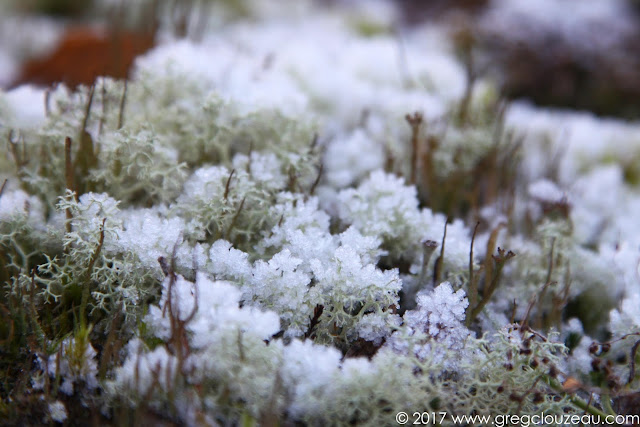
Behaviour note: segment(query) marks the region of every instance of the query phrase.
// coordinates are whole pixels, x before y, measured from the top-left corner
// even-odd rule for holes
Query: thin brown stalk
[[[74,199],[76,199],[75,185],[74,168],[72,160],[72,140],[70,137],[66,137],[65,142],[65,185],[68,190],[72,191],[74,195]],[[72,222],[73,216],[71,208],[67,208],[65,213],[66,217],[65,231],[68,234],[72,232]]]
[[[478,221],[475,226],[472,237],[469,256],[469,307],[474,307],[477,303],[478,295],[477,283],[474,276],[473,257],[473,252],[474,244],[477,232],[480,222]]]
[[[489,280],[489,276],[485,273],[485,286],[482,298],[472,310],[469,316],[468,315],[466,321],[467,327],[479,315],[491,298],[500,283],[501,275],[503,269],[506,262],[515,256],[515,253],[498,248],[498,255],[492,255],[491,257],[496,267],[492,266],[493,275],[490,282],[487,285],[487,280]]]
[[[554,236],[551,240],[551,248],[550,248],[548,264],[547,275],[545,283],[551,283],[551,278],[553,273],[554,267],[554,252],[556,240]],[[541,329],[543,322],[543,310],[540,310],[538,314],[537,320],[535,324],[536,329]],[[544,300],[548,286],[545,285],[539,295],[538,300],[539,304]]]
[[[426,274],[429,262],[438,244],[432,240],[426,240],[423,244],[423,257],[422,266],[419,278],[419,285],[422,286],[426,283]]]
[[[494,261],[492,257],[495,251],[498,236],[499,232],[505,225],[504,223],[500,223],[496,228],[492,230],[491,234],[486,246],[486,254],[484,262],[485,282],[488,282],[493,276]]]
[[[632,347],[630,357],[630,367],[629,374],[627,382],[627,384],[631,384],[635,378],[636,364],[636,355],[638,348],[640,345],[640,340],[636,341]]]
[[[518,307],[517,303],[515,299],[513,299],[512,304],[512,312],[509,323],[512,324],[515,322],[515,318],[517,311],[517,307]]]
[[[410,180],[410,184],[415,185],[417,180],[417,176],[419,153],[419,142],[420,128],[423,122],[423,116],[420,112],[416,112],[412,115],[408,114],[404,117],[410,126],[412,131],[411,142],[411,163]]]
[[[310,189],[309,194],[312,195],[314,194],[315,190],[321,179],[323,172],[323,163],[321,162],[319,166],[318,172],[317,176],[312,185]]]
[[[0,198],[1,198],[4,191],[7,183],[8,181],[8,179],[5,179],[3,182],[2,186],[0,186]]]
[[[447,231],[448,219],[445,223],[444,231],[441,246],[440,255],[436,261],[434,269],[434,278],[433,282],[434,286],[438,284],[440,280],[441,275],[444,261],[445,245]]]
[[[531,298],[524,317],[521,321],[521,329],[528,328],[528,323],[531,311],[535,304],[538,300],[536,295],[534,294]],[[545,289],[552,284],[554,284],[552,282],[548,282],[543,286],[543,290]]]
[[[89,94],[89,98],[86,105],[84,115],[81,131],[86,132],[89,118],[91,113],[91,110],[93,102],[95,89],[95,85],[91,85]]]
[[[107,93],[106,84],[103,82],[101,89],[102,112],[99,121],[98,135],[102,135],[104,123],[106,117],[107,105],[108,104],[107,99]]]
[[[86,277],[86,281],[83,285],[83,291],[81,300],[80,311],[82,326],[84,327],[86,320],[86,308],[89,300],[91,285],[90,287],[91,276],[94,266],[99,256],[102,249],[104,243],[105,233],[104,226],[105,228],[106,218],[104,218],[100,227],[100,235],[98,245],[94,251],[89,262],[85,275]]]
[[[235,225],[240,214],[243,209],[246,198],[247,197],[244,197],[241,202],[239,207],[235,214],[229,227],[226,233],[225,238],[227,240],[229,240],[231,232],[235,226]]]
[[[225,189],[224,193],[223,198],[225,201],[228,199],[228,195],[230,190],[230,184],[233,176],[235,172],[235,169],[232,169],[226,182]]]
[[[31,285],[29,298],[29,302],[30,314],[32,326],[36,334],[39,346],[41,351],[46,351],[46,336],[38,320],[38,315],[37,311],[35,307],[35,293],[36,289],[35,276],[35,269],[31,269]]]
[[[126,80],[124,80],[124,86],[122,95],[119,108],[118,123],[118,124],[117,128],[121,130],[124,124],[124,113],[126,101],[128,85]]]
[[[107,337],[99,363],[99,378],[105,380],[108,367],[113,357],[120,349],[119,341],[116,338],[116,332],[118,323],[121,315],[121,311],[117,311],[111,321]]]
[[[75,191],[74,178],[74,174],[72,158],[72,140],[70,137],[66,137],[65,140],[65,182],[66,188],[72,191]]]

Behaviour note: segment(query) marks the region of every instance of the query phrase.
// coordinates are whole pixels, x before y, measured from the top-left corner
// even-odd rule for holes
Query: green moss
[[[352,24],[358,34],[364,37],[374,37],[380,35],[387,34],[390,32],[390,28],[388,26],[371,21],[367,20],[357,20]]]

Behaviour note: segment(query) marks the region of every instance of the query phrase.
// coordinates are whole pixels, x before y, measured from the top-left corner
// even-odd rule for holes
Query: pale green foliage
[[[62,251],[54,257],[45,254],[46,261],[37,267],[33,280],[38,284],[41,294],[45,301],[63,302],[66,298],[80,306],[83,293],[88,293],[92,298],[88,308],[90,313],[96,310],[108,313],[115,311],[121,311],[127,323],[133,322],[141,308],[140,303],[149,295],[153,293],[151,286],[154,281],[150,274],[136,267],[136,254],[111,255],[106,253],[104,246],[117,237],[118,225],[114,217],[118,210],[113,200],[101,195],[88,194],[82,197],[80,202],[76,201],[74,193],[68,192],[58,205],[58,209],[63,212],[67,211],[71,213],[70,228],[62,237]],[[27,274],[23,273],[18,280],[18,286],[26,287],[32,280]]]
[[[27,271],[34,261],[41,253],[41,248],[51,243],[47,241],[47,235],[40,230],[35,229],[26,216],[16,216],[10,220],[0,222],[0,244],[3,250],[11,259],[11,263],[5,266],[6,270],[12,269],[15,271]]]
[[[268,216],[269,202],[274,196],[265,186],[253,180],[246,170],[238,169],[230,170],[222,166],[199,168],[194,175],[185,183],[184,191],[172,209],[173,214],[181,216],[187,224],[187,238],[191,240],[211,242],[223,238],[234,242],[241,248],[251,249],[260,235],[260,231],[272,225],[277,220]]]
[[[420,360],[415,357],[399,355],[385,348],[381,349],[370,362],[363,359],[346,359],[326,390],[308,397],[305,421],[314,422],[320,420],[338,425],[380,425],[392,423],[397,412],[446,412],[450,415],[473,415],[567,413],[575,412],[567,398],[554,391],[549,384],[550,379],[555,377],[558,364],[566,353],[566,349],[563,345],[527,332],[523,334],[513,325],[486,339],[472,339],[468,345],[473,349],[472,356],[460,359],[461,365],[458,371],[447,371],[442,364],[435,363],[432,359]],[[458,353],[437,345],[432,350],[445,352],[448,358],[458,358]],[[443,425],[453,425],[451,418],[446,418]]]
[[[573,410],[567,397],[556,393],[548,383],[560,374],[559,366],[567,351],[565,345],[552,341],[558,337],[554,334],[548,338],[527,331],[523,331],[519,325],[510,325],[505,327],[489,339],[478,340],[476,344],[478,349],[474,357],[463,360],[457,381],[451,383],[448,395],[451,401],[446,403],[451,405],[455,413],[510,414],[562,413]]]
[[[149,205],[159,202],[165,203],[174,199],[179,193],[186,178],[186,168],[184,164],[177,163],[177,153],[173,150],[166,149],[158,144],[158,138],[150,130],[143,130],[131,135],[126,129],[106,136],[100,158],[104,162],[101,168],[93,171],[91,179],[99,184],[100,189],[108,190],[113,197],[125,203]]]
[[[443,403],[449,400],[443,379],[429,373],[441,372],[442,366],[428,362],[421,363],[414,358],[400,355],[383,348],[370,363],[362,359],[347,359],[343,365],[341,375],[336,376],[330,390],[323,395],[317,404],[319,410],[302,419],[309,423],[320,421],[337,425],[352,425],[375,426],[393,424],[397,412],[404,411],[412,415],[414,411],[427,412],[443,410]]]
[[[239,106],[222,100],[215,93],[211,94],[200,81],[170,68],[166,76],[144,73],[128,89],[125,126],[133,126],[137,124],[152,123],[160,144],[172,149],[178,148],[178,161],[185,162],[191,167],[209,164],[229,165],[236,154],[268,150],[278,157],[286,174],[291,174],[309,184],[315,179],[314,169],[318,154],[312,145],[314,138],[314,126],[307,120],[297,120],[274,110],[261,109],[244,112]]]
[[[517,257],[505,267],[504,282],[511,285],[499,288],[496,299],[504,303],[515,298],[530,302],[535,302],[530,311],[529,316],[534,326],[540,328],[558,325],[563,308],[572,299],[589,310],[581,310],[579,315],[583,325],[592,331],[602,331],[602,326],[613,306],[612,297],[621,280],[615,276],[615,270],[593,250],[581,246],[575,239],[570,221],[564,218],[544,218],[535,227],[532,234],[536,237],[524,241],[520,238],[507,238],[507,244],[519,248]],[[524,317],[527,307],[526,303],[521,305],[517,315]]]
[[[151,351],[141,342],[135,339],[128,344],[128,356],[113,382],[108,384],[111,399],[120,398],[123,394],[136,403],[147,395],[159,403],[172,402],[176,412],[184,419],[200,415],[214,414],[222,419],[236,420],[246,411],[256,419],[271,406],[279,413],[282,402],[277,377],[282,355],[282,347],[279,342],[266,342],[279,328],[278,318],[274,313],[238,306],[240,293],[231,283],[213,282],[200,273],[194,284],[179,276],[165,279],[161,307],[151,306],[146,319],[151,325],[150,335],[162,338],[162,343]]]
[[[13,138],[6,138],[3,147],[6,153],[13,154],[5,156],[11,164],[11,168],[20,180],[22,186],[25,190],[43,200],[48,210],[53,210],[57,199],[57,195],[64,193],[64,140],[41,137],[29,134],[25,135],[16,132]]]

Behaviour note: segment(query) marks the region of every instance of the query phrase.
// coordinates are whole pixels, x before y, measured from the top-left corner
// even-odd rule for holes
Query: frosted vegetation
[[[0,93],[0,284],[0,418],[25,416],[59,423],[91,414],[117,424],[153,416],[189,425],[306,423],[311,424],[392,425],[397,411],[446,411],[450,414],[623,413],[640,380],[635,368],[640,331],[640,192],[640,126],[579,113],[543,110],[521,103],[505,104],[489,81],[471,81],[446,34],[438,27],[419,27],[397,34],[391,26],[394,10],[385,3],[368,3],[366,9],[317,10],[302,1],[245,3],[244,17],[221,24],[211,17],[210,31],[181,42],[173,38],[170,22],[164,22],[158,47],[139,59],[129,82],[100,78],[93,87],[42,89],[23,87]],[[240,12],[215,4],[231,17]]]

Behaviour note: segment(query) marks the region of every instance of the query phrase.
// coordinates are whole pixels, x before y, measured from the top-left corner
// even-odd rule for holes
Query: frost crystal
[[[341,354],[335,349],[315,345],[309,341],[295,341],[284,349],[284,364],[282,372],[283,380],[291,387],[293,402],[291,408],[294,416],[319,414],[324,409],[318,404],[318,400],[326,393],[339,369]]]
[[[48,407],[50,416],[52,420],[59,423],[63,423],[68,417],[67,411],[65,405],[60,401],[58,400],[52,403],[49,403]]]
[[[464,325],[465,311],[469,304],[462,289],[454,292],[450,283],[444,282],[430,292],[417,295],[418,305],[416,309],[406,312],[404,316],[404,323],[407,328],[406,335],[400,331],[395,333],[390,342],[392,348],[404,352],[410,349],[421,359],[429,359],[445,361],[447,353],[443,349],[450,350],[460,354],[465,354],[466,343],[471,337],[471,333]],[[459,363],[455,360],[446,360],[446,366],[456,367]]]
[[[327,170],[327,178],[330,184],[337,188],[344,188],[360,180],[373,171],[381,168],[384,164],[384,152],[383,147],[376,143],[361,130],[357,130],[351,135],[343,139],[339,138],[335,139],[329,146],[325,154],[325,162]]]
[[[338,216],[344,223],[352,225],[364,235],[381,238],[389,249],[390,253],[396,256],[400,255],[408,250],[406,245],[412,236],[416,236],[420,222],[417,194],[415,187],[407,186],[402,178],[379,171],[374,172],[356,189],[349,188],[338,193]]]
[[[93,347],[86,339],[67,338],[60,344],[60,348],[56,354],[49,356],[47,361],[40,361],[41,367],[52,377],[60,375],[62,382],[60,389],[66,395],[74,395],[74,384],[80,384],[90,390],[98,387],[97,372],[98,374],[97,365],[95,358],[97,353]]]
[[[0,198],[0,221],[8,221],[15,217],[23,216],[24,217],[28,217],[31,222],[35,224],[42,224],[44,216],[42,210],[42,202],[36,197],[30,196],[22,190],[8,191],[5,190]]]

